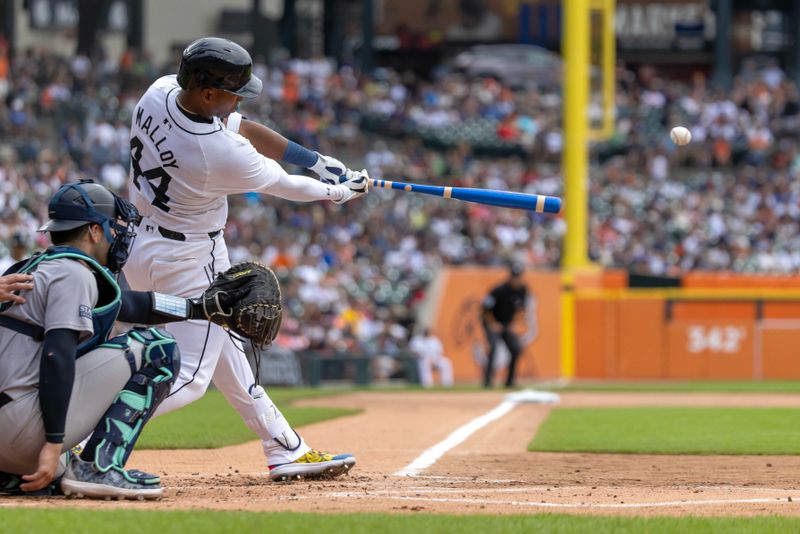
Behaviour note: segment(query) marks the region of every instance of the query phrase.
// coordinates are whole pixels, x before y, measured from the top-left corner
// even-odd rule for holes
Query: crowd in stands
[[[694,269],[795,273],[800,266],[800,147],[796,133],[800,111],[799,91],[778,67],[745,68],[731,92],[719,92],[699,73],[690,82],[662,79],[652,68],[618,69],[616,129],[612,139],[593,146],[590,186],[590,255],[599,263],[654,275],[675,275]],[[230,220],[225,232],[232,261],[257,257],[274,267],[282,280],[290,317],[281,333],[283,342],[301,348],[392,353],[405,348],[414,325],[411,311],[442,264],[501,264],[513,259],[537,268],[554,268],[559,264],[565,224],[562,218],[376,190],[353,204],[294,204],[269,196],[247,195],[231,198]],[[443,68],[432,81],[382,68],[369,76],[319,60],[292,60],[274,69],[258,64],[255,71],[264,81],[263,95],[242,107],[246,116],[270,125],[305,146],[339,158],[357,168],[367,167],[372,177],[393,177],[410,181],[561,195],[561,95],[555,89],[535,88],[513,91],[495,80],[471,79]],[[13,57],[0,42],[0,240],[8,243],[16,231],[28,236],[31,248],[47,245],[35,230],[46,217],[46,200],[62,182],[92,176],[123,194],[127,185],[129,123],[134,103],[157,75],[174,72],[177,65],[156,66],[145,57],[129,52],[121,58],[60,56],[37,50],[18,50]],[[685,148],[669,142],[669,127],[680,124],[689,127],[695,140]]]

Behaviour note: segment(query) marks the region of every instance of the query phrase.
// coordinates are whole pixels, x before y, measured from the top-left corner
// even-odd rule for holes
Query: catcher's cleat
[[[25,492],[20,487],[24,482],[20,476],[8,473],[0,472],[0,496],[15,496],[38,497],[45,497],[62,495],[59,487],[60,477],[43,488],[33,492]]]
[[[271,481],[285,481],[295,479],[324,479],[333,478],[347,473],[356,463],[355,457],[350,454],[333,455],[312,449],[304,455],[293,462],[269,466],[269,477]]]
[[[71,460],[61,481],[61,489],[67,497],[109,499],[135,499],[139,500],[160,498],[163,494],[158,477],[137,471],[132,471],[125,473],[113,469],[103,472],[96,469],[94,463],[84,461],[74,456]]]

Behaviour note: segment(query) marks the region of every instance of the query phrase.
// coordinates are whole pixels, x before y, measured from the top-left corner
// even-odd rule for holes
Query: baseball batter
[[[235,110],[242,99],[259,95],[263,82],[253,75],[250,55],[239,45],[221,38],[201,38],[184,50],[178,76],[164,76],[153,83],[136,105],[131,126],[131,199],[143,216],[133,254],[124,271],[131,288],[187,296],[197,295],[216,274],[230,267],[223,231],[227,217],[227,195],[248,192],[262,192],[294,201],[328,200],[341,204],[368,192],[367,173],[350,171],[337,160],[311,152],[263,126],[242,118]],[[190,321],[168,327],[181,348],[182,365],[170,395],[159,408],[156,415],[177,409],[201,397],[212,380],[261,440],[272,480],[300,477],[334,476],[347,472],[356,462],[352,455],[330,455],[310,449],[255,380],[240,343],[219,326],[205,321]],[[274,159],[304,166],[320,175],[321,180],[288,174]]]

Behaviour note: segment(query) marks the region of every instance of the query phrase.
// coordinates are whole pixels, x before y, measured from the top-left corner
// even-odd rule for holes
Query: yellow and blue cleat
[[[302,479],[330,479],[348,473],[356,463],[355,457],[350,454],[343,454],[333,455],[312,449],[293,462],[269,466],[269,477],[271,481],[282,481]]]

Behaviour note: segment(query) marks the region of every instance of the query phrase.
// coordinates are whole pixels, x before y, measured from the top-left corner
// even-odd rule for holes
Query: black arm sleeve
[[[39,400],[47,442],[54,443],[63,443],[67,413],[75,376],[75,365],[79,332],[67,329],[54,329],[46,332],[41,355],[39,390]]]
[[[117,319],[120,321],[137,324],[158,324],[158,322],[151,322],[150,318],[152,310],[152,294],[149,292],[126,290],[122,292],[121,307]]]
[[[188,311],[187,316],[183,317],[162,313],[154,309],[153,301],[154,297],[152,292],[126,290],[122,292],[121,307],[118,315],[117,320],[130,323],[144,325],[155,325],[183,321],[195,318],[205,318],[201,307],[192,301],[188,301]]]

